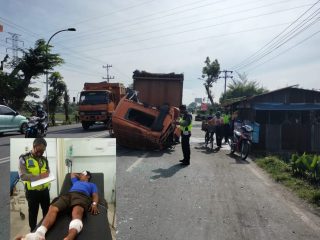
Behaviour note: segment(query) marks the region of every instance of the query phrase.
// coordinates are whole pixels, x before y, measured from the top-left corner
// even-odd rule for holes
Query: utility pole
[[[107,68],[107,77],[102,77],[103,79],[107,79],[108,84],[110,79],[114,79],[114,76],[109,76],[109,68],[113,67],[111,66],[113,65],[107,65],[109,64],[105,65],[107,66],[103,65],[103,68]]]
[[[6,43],[8,43],[8,40],[12,42],[12,47],[8,48],[6,48],[6,52],[9,49],[13,50],[12,51],[13,60],[14,62],[17,61],[18,57],[18,51],[22,51],[21,50],[19,47],[19,43],[20,41],[23,45],[24,47],[24,42],[20,40],[19,41],[19,36],[21,36],[21,35],[14,33],[10,33],[9,31],[9,33],[11,36],[11,38],[6,38]]]
[[[1,60],[0,71],[3,71],[3,66],[5,62],[6,62],[9,57],[7,53],[6,55],[2,61]]]
[[[234,72],[232,71],[224,70],[219,72],[220,73],[224,73],[224,76],[219,76],[219,78],[224,78],[225,82],[224,89],[224,95],[226,92],[226,84],[227,78],[233,79],[232,78],[234,77],[232,75],[228,75],[228,73],[232,74]]]

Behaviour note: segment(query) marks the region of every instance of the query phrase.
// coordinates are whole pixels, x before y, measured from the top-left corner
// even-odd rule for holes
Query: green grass
[[[62,124],[65,124],[65,117],[64,113],[57,113],[56,112],[55,117],[56,122],[60,122],[58,123],[62,122]],[[75,117],[74,112],[73,114],[69,114],[69,118],[71,123],[75,123]],[[29,117],[32,115],[28,112],[22,112],[21,114],[24,116]],[[51,123],[52,122],[48,123],[51,124]]]
[[[255,161],[259,167],[260,167],[270,174],[273,179],[278,182],[284,185],[290,189],[303,199],[307,200],[310,203],[320,206],[320,188],[310,183],[306,180],[298,178],[292,175],[291,169],[289,165],[276,157],[267,157],[263,158],[260,158]]]

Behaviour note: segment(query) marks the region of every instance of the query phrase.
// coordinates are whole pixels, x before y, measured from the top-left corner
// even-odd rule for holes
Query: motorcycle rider
[[[44,111],[42,106],[41,105],[37,105],[34,111],[33,112],[32,116],[35,116],[39,118],[39,123],[38,125],[42,135],[44,134],[44,131],[46,127],[47,123],[47,113]]]

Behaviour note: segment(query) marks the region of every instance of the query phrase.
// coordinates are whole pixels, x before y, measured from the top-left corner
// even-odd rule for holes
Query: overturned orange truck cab
[[[112,119],[112,123],[115,136],[117,139],[117,143],[123,146],[136,149],[163,149],[172,145],[174,140],[174,133],[176,126],[175,122],[177,121],[179,114],[179,110],[173,106],[164,105],[158,109],[144,106],[142,103],[138,103],[128,99],[124,98],[120,101],[118,109],[114,112]]]
[[[83,129],[87,130],[89,127],[98,122],[103,122],[107,128],[111,128],[111,116],[119,102],[122,97],[125,96],[125,88],[123,84],[119,83],[110,83],[106,82],[92,83],[85,83],[83,90],[80,95],[79,104],[79,117],[82,124]]]
[[[112,117],[112,124],[115,136],[118,144],[131,148],[138,149],[163,149],[172,146],[175,140],[174,137],[177,127],[176,123],[179,117],[179,107],[182,102],[182,94],[183,74],[157,74],[145,72],[135,71],[133,77],[134,81],[133,84],[134,90],[138,93],[136,98],[128,95],[121,100]]]

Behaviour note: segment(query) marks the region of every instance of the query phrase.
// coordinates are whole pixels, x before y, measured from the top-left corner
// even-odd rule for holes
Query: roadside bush
[[[318,183],[320,182],[320,157],[319,155],[315,155],[309,154],[304,153],[304,154],[300,156],[296,154],[293,154],[291,158],[290,164],[293,174],[302,177],[309,179],[310,179],[315,182]]]
[[[320,198],[319,175],[311,175],[315,172],[316,174],[319,173],[319,156],[311,155],[304,154],[300,156],[296,154],[292,155],[290,164],[285,163],[283,160],[276,156],[270,156],[256,159],[256,164],[267,172],[277,182],[282,184],[290,189],[294,192],[300,197],[320,207]],[[317,176],[318,183],[314,182],[315,176]],[[298,178],[297,174],[301,174]],[[294,174],[291,172],[294,171]],[[309,180],[314,179],[311,181]]]

